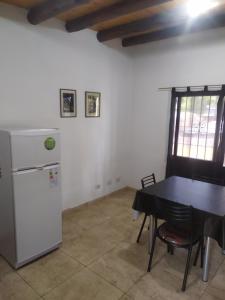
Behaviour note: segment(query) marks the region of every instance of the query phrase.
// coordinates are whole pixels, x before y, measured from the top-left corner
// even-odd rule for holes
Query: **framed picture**
[[[77,99],[76,90],[64,89],[60,89],[60,114],[62,118],[71,117],[76,117],[77,115]]]
[[[100,108],[101,94],[98,92],[85,92],[85,117],[100,117]]]

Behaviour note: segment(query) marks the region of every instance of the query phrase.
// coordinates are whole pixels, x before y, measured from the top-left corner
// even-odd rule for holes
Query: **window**
[[[202,90],[193,91],[189,88],[185,91],[177,91],[173,88],[172,97],[170,132],[169,151],[173,157],[180,157],[206,161],[211,161],[224,163],[225,143],[225,131],[223,127],[225,117],[224,108],[225,86],[222,86],[222,88],[218,90],[209,90],[207,86]]]
[[[217,113],[217,107],[219,96],[203,96],[189,97],[185,96],[180,99],[179,129],[178,132],[177,151],[176,155],[178,156],[204,160],[213,160],[213,154],[215,138],[216,131]]]

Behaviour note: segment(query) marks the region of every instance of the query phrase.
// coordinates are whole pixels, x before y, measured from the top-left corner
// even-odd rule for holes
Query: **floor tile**
[[[214,240],[212,240],[211,245],[210,252],[209,269],[209,280],[211,281],[217,272],[220,267],[224,265],[225,260],[225,256],[221,254],[221,249],[218,245],[218,243]]]
[[[206,292],[207,293],[204,293],[200,299],[201,300],[216,300],[225,299],[225,298],[224,294],[220,295],[224,298],[219,297],[221,298],[216,297],[215,295],[211,295]]]
[[[123,214],[121,216],[117,217],[113,217],[111,221],[110,222],[112,227],[118,231],[122,236],[121,238],[122,240],[126,240],[127,242],[136,243],[137,237],[142,223],[142,219],[140,218],[137,220],[133,220],[132,215],[131,211],[128,216]],[[148,229],[147,231],[148,225],[146,221],[146,225],[142,233],[141,239],[140,240],[140,244],[144,244],[147,245],[148,237]]]
[[[201,281],[201,269],[196,267],[197,268],[192,268],[188,278],[187,289],[184,294],[181,290],[184,272],[186,256],[185,252],[176,249],[175,253],[176,254],[172,256],[164,252],[166,254],[157,258],[157,252],[153,259],[153,263],[151,272],[147,274],[147,272],[126,294],[132,299],[138,300],[153,299],[164,299],[171,300],[186,299],[190,300],[199,299],[203,294],[206,288],[206,284]]]
[[[85,232],[87,230],[81,227],[74,221],[70,218],[65,218],[67,217],[63,216],[63,240],[64,242],[72,240],[76,238],[80,238]]]
[[[224,300],[225,298],[225,294],[224,290],[218,289],[219,288],[209,287],[206,290],[206,295],[207,295],[209,299],[218,300]],[[205,298],[203,297],[202,297],[202,300]]]
[[[94,227],[90,232],[96,234],[100,235],[103,239],[106,238],[113,243],[118,241],[122,241],[129,238],[134,232],[135,230],[134,224],[132,220],[131,221],[129,217],[122,215],[121,216],[117,216],[113,217],[108,221],[99,226]]]
[[[224,285],[225,279],[225,260],[220,267],[218,269],[215,275],[211,281],[210,280],[209,285],[206,291],[208,294],[209,295],[212,297],[219,298],[217,299],[224,300],[225,298],[225,283]]]
[[[63,243],[62,251],[68,255],[76,259],[80,262],[85,265],[89,264],[103,255],[112,249],[119,243],[120,239],[115,235],[114,237],[112,232],[107,234],[107,236],[102,236],[102,228],[105,228],[101,226],[97,229],[87,231],[81,238],[72,240],[68,242]]]
[[[99,217],[99,218],[98,222],[100,219],[105,221],[109,221],[112,217],[119,216],[122,214],[126,214],[129,212],[128,208],[121,203],[121,204],[114,202],[113,199],[107,199],[107,197],[103,203],[97,203],[94,205],[90,206],[90,208],[95,215]]]
[[[89,229],[93,227],[94,226],[99,225],[110,219],[110,216],[102,214],[100,210],[92,208],[88,206],[84,209],[80,209],[76,210],[77,209],[72,210],[68,216],[68,218],[66,214],[67,219],[73,222],[82,228],[87,229]]]
[[[81,270],[84,267],[79,263],[66,255],[60,250],[58,250],[40,259],[35,262],[24,267],[17,272],[37,293],[42,296],[55,287],[59,284],[63,282],[70,277]]]
[[[1,255],[0,257],[0,279],[7,273],[13,270],[7,262]]]
[[[124,295],[118,300],[132,300],[135,299],[130,296],[125,294],[126,295]]]
[[[32,289],[29,285],[25,283],[23,279],[21,279],[19,275],[16,274],[16,272],[10,272],[5,275],[0,281],[0,300],[36,300],[41,299]]]
[[[96,262],[89,267],[91,270],[104,278],[111,283],[125,292],[142,276],[146,273],[147,264],[148,258],[146,247],[144,247],[136,244],[132,245],[124,242],[107,254],[102,257]]]
[[[166,273],[167,281],[163,280],[164,281],[161,281],[154,276],[150,274],[146,274],[137,284],[135,284],[127,294],[127,295],[124,300],[127,298],[133,300],[145,300],[149,299],[160,300],[178,300],[182,299],[187,300],[191,300],[199,299],[199,296],[195,296],[191,295],[191,297],[188,293],[184,293],[180,291],[177,287],[179,283],[179,280],[174,276],[167,274]]]
[[[170,292],[169,291],[165,291],[165,287],[160,284],[155,280],[153,278],[150,274],[146,274],[138,283],[133,286],[124,298],[127,299],[137,300],[158,299],[163,299],[163,300],[168,299],[170,299],[166,297],[169,296]],[[168,280],[168,287],[172,282],[172,286],[174,286],[174,278],[171,278],[171,283],[169,277]]]
[[[118,300],[122,296],[122,292],[111,285],[92,272],[87,269],[85,269],[80,272],[76,274],[70,279],[68,280],[44,297],[44,299],[49,300],[77,300],[75,299],[84,300]]]

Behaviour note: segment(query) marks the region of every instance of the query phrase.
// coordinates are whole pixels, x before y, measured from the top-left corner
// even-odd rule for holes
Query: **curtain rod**
[[[188,86],[191,88],[204,88],[206,86],[213,88],[221,88],[223,84],[219,84],[215,85],[208,85],[192,86]],[[170,91],[173,89],[171,88],[180,89],[185,89],[188,87],[186,86],[181,86],[179,87],[164,87],[157,89],[160,91]]]

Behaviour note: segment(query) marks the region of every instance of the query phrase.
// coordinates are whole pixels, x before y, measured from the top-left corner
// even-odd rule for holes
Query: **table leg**
[[[154,218],[151,214],[149,217],[149,231],[148,246],[148,253],[150,254],[152,242],[153,237],[154,233]]]
[[[203,274],[203,278],[202,278],[204,282],[207,282],[208,280],[209,266],[210,250],[211,242],[211,238],[209,237],[206,238],[206,243],[204,259]]]

